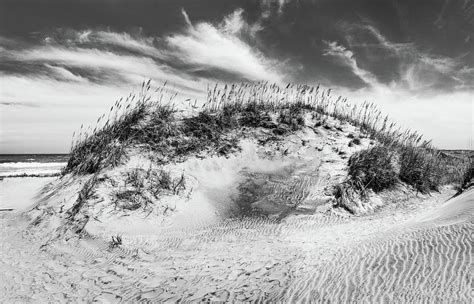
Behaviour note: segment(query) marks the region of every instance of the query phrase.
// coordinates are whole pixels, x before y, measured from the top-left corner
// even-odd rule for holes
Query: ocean
[[[49,176],[59,174],[62,168],[66,165],[68,158],[68,154],[0,154],[0,178],[22,176]]]

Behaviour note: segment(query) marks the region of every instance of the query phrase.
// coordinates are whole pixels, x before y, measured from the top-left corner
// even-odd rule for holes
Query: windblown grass
[[[357,190],[364,191],[365,188],[369,188],[377,192],[395,185],[399,181],[400,169],[400,158],[396,151],[384,146],[377,146],[372,148],[355,153],[349,160],[349,174]]]
[[[126,150],[130,147],[140,147],[157,153],[163,162],[179,159],[205,150],[221,154],[227,154],[238,149],[238,130],[253,128],[269,129],[278,136],[301,129],[306,125],[304,114],[309,113],[318,120],[316,126],[323,124],[326,117],[330,116],[358,127],[370,138],[377,141],[381,150],[373,150],[357,156],[350,161],[352,165],[360,164],[351,176],[356,176],[353,184],[362,183],[364,187],[381,190],[392,185],[394,180],[400,180],[412,186],[420,192],[427,192],[435,189],[442,184],[461,180],[464,173],[460,168],[466,165],[461,161],[447,160],[440,156],[440,152],[436,149],[416,131],[404,130],[381,113],[373,103],[351,104],[345,98],[332,96],[331,91],[305,85],[297,85],[289,84],[285,87],[266,83],[245,83],[208,88],[207,100],[201,108],[189,115],[182,115],[174,105],[175,94],[167,94],[165,85],[155,90],[159,97],[150,98],[151,86],[150,81],[142,84],[140,93],[117,101],[108,114],[105,121],[105,114],[98,119],[98,124],[93,130],[85,131],[81,128],[78,136],[73,142],[69,161],[63,173],[73,172],[77,174],[94,173],[106,167],[119,165],[126,157]],[[400,171],[392,172],[385,161],[381,161],[376,157],[382,149],[397,158]],[[380,172],[393,174],[380,180]],[[361,141],[354,140],[351,145],[357,145]]]
[[[140,209],[144,211],[151,211],[153,206],[157,210],[162,210],[163,214],[171,209],[169,206],[161,204],[155,204],[161,200],[163,196],[170,195],[176,195],[186,188],[186,182],[184,174],[174,177],[168,172],[162,169],[155,169],[151,167],[147,169],[136,168],[126,172],[123,186],[115,183],[116,189],[112,193],[111,198],[116,210],[127,210],[132,211]]]

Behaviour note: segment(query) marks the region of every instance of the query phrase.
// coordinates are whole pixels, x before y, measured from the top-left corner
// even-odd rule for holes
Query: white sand
[[[5,178],[0,181],[0,209],[12,209],[16,212],[23,210],[29,206],[35,201],[34,197],[38,194],[39,190],[48,183],[58,178],[55,177],[16,177],[14,178]]]
[[[162,231],[161,235],[145,235],[123,240],[131,248],[138,248],[137,252],[117,249],[108,251],[105,243],[91,239],[84,239],[72,244],[56,245],[44,251],[39,250],[40,241],[24,234],[16,234],[19,225],[11,226],[6,218],[1,221],[2,241],[3,245],[0,258],[0,268],[2,272],[1,302],[60,302],[64,301],[135,302],[146,299],[158,302],[165,301],[208,299],[234,301],[265,299],[270,301],[331,300],[335,302],[452,302],[468,303],[472,274],[468,271],[471,264],[474,190],[447,203],[456,207],[454,213],[443,213],[444,219],[459,215],[459,208],[471,214],[453,225],[441,225],[434,219],[430,222],[424,221],[422,227],[412,227],[411,219],[424,215],[424,210],[411,210],[415,215],[392,212],[360,219],[346,220],[335,217],[314,216],[294,217],[281,224],[255,220],[228,221],[194,230]],[[445,206],[430,202],[440,207],[430,208],[429,212],[443,210]]]
[[[207,299],[233,302],[258,300],[291,302],[306,301],[347,303],[374,302],[406,303],[411,302],[451,302],[468,303],[472,276],[472,238],[474,193],[473,189],[443,204],[449,193],[439,195],[399,210],[390,209],[368,216],[356,218],[345,218],[334,215],[293,216],[280,223],[254,219],[220,221],[214,224],[192,229],[159,229],[150,234],[124,236],[124,247],[109,250],[105,241],[88,237],[70,242],[60,241],[51,246],[40,248],[44,241],[23,229],[27,222],[19,218],[3,217],[0,221],[2,248],[0,252],[0,302],[86,302],[96,301],[104,303],[150,301],[154,302]]]

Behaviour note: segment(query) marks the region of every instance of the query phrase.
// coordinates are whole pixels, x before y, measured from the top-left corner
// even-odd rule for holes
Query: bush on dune
[[[464,174],[462,177],[461,188],[466,188],[473,184],[472,183],[474,178],[474,159],[471,158],[469,162],[466,166]]]
[[[369,149],[360,151],[351,156],[349,160],[349,175],[351,180],[358,190],[363,191],[366,187],[378,192],[393,187],[398,181],[402,181],[422,193],[427,193],[432,190],[438,190],[438,187],[444,183],[441,177],[446,169],[441,159],[437,156],[437,152],[427,147],[405,146],[379,146]]]
[[[424,147],[419,147],[409,146],[401,148],[401,160],[400,179],[404,182],[414,187],[418,191],[422,193],[427,193],[431,190],[437,190],[439,185],[441,184],[441,176],[443,173],[444,169],[439,158],[437,157],[437,153],[432,149]]]
[[[358,189],[362,191],[366,188],[369,188],[377,192],[393,186],[398,182],[400,170],[400,159],[398,153],[384,146],[379,146],[358,152],[351,156],[349,160],[349,175]]]

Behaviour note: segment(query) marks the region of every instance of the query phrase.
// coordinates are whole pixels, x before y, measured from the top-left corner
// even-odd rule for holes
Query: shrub
[[[155,188],[159,188],[167,190],[171,190],[173,186],[173,181],[169,172],[162,170],[160,170],[158,175],[157,176]]]
[[[379,146],[358,152],[351,156],[349,160],[349,175],[355,186],[359,190],[364,191],[367,187],[377,192],[393,186],[397,183],[400,171],[399,158],[398,154],[389,148],[382,146]]]
[[[172,105],[156,105],[149,115],[148,119],[140,130],[140,134],[133,140],[140,143],[144,143],[155,149],[160,146],[166,140],[175,136],[179,136],[181,130],[180,129],[175,116],[176,110]]]
[[[271,118],[265,108],[265,104],[259,104],[255,102],[250,102],[242,110],[239,115],[240,116],[239,121],[240,125],[247,127],[271,127],[273,126]]]
[[[147,202],[146,197],[144,197],[141,190],[133,189],[135,190],[131,190],[119,191],[113,193],[113,200],[115,207],[121,210],[128,210],[133,211],[138,209],[142,206],[146,206]]]
[[[206,141],[214,141],[219,139],[221,135],[223,130],[226,126],[225,121],[221,120],[217,115],[206,111],[202,111],[196,116],[189,117],[184,119],[183,131],[185,136],[191,137],[195,137],[201,140]]]
[[[125,184],[130,184],[135,188],[139,189],[143,188],[144,184],[144,179],[143,174],[144,176],[144,170],[142,169],[137,168],[127,172],[127,176],[125,182],[127,183]]]
[[[401,148],[401,158],[400,179],[404,182],[414,187],[418,191],[422,193],[427,193],[431,190],[436,190],[441,182],[441,171],[444,169],[435,151],[422,147],[406,146]]]
[[[462,187],[467,187],[470,183],[474,177],[474,160],[471,159],[468,166],[467,167],[463,177]]]
[[[305,124],[305,122],[303,114],[299,111],[298,111],[291,108],[289,109],[282,109],[279,114],[278,119],[279,123],[287,125],[290,129],[290,130],[295,131],[300,130]]]

